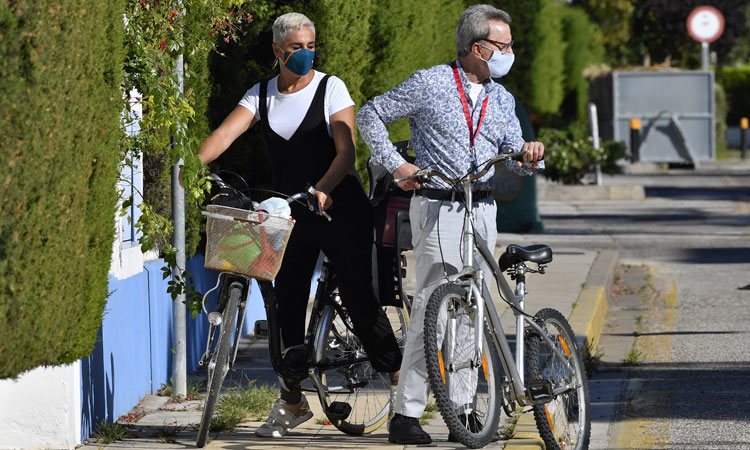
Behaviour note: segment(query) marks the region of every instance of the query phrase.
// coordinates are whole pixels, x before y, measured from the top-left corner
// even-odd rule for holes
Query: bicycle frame
[[[225,289],[240,289],[245,294],[249,293],[250,279],[243,275],[229,272],[221,272],[219,275],[219,282],[216,287],[208,291],[204,296],[204,311],[205,309],[205,299],[209,293],[218,288],[220,294]],[[240,295],[241,300],[238,309],[238,320],[234,332],[233,347],[231,353],[232,357],[229,362],[229,369],[233,367],[238,351],[241,331],[244,327],[245,313],[247,302],[247,295]],[[207,335],[206,349],[199,362],[199,366],[203,366],[208,363],[215,334],[218,327],[223,325],[214,323],[209,317],[209,329]]]
[[[470,177],[465,177],[461,182],[465,197],[466,205],[462,237],[464,266],[460,272],[447,278],[449,282],[470,282],[470,288],[467,303],[475,308],[476,324],[483,324],[486,314],[492,333],[492,337],[500,351],[501,363],[511,382],[510,387],[512,395],[520,405],[527,406],[531,404],[526,392],[524,380],[524,363],[525,351],[524,340],[526,324],[537,331],[548,343],[560,360],[570,369],[570,364],[562,353],[536,322],[523,313],[526,293],[525,274],[525,265],[519,264],[518,270],[521,272],[514,291],[502,273],[486,243],[480,236],[475,240],[473,222],[475,218]],[[482,269],[473,266],[475,245],[482,258],[490,267],[503,297],[511,303],[513,312],[516,318],[516,354],[514,358],[499,317],[491,298],[484,294],[484,274]],[[482,355],[482,325],[474,328],[475,360],[471,362],[474,367],[480,367]],[[565,386],[555,390],[563,392],[570,387]]]
[[[324,300],[314,302],[304,342],[298,349],[303,352],[304,360],[299,361],[304,367],[292,367],[284,359],[284,354],[290,348],[284,348],[280,328],[278,324],[278,310],[271,282],[265,281],[258,281],[267,315],[269,334],[269,351],[273,369],[280,377],[301,380],[309,376],[321,396],[327,391],[314,371],[323,367],[319,362],[315,361],[314,349],[323,342],[314,342],[317,329],[324,318],[323,314],[327,311],[335,310],[340,316],[343,312],[342,307],[332,299],[331,283],[333,275],[333,268],[326,260],[322,267],[315,298]],[[353,359],[341,360],[327,367],[343,367],[353,364],[367,361],[367,357]],[[325,306],[333,307],[326,310]]]

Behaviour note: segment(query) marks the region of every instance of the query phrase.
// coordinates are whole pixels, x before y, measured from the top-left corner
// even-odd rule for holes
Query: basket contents
[[[254,278],[264,280],[272,280],[278,272],[289,237],[294,223],[292,219],[256,212],[214,205],[209,205],[205,214],[207,218],[206,230],[207,238],[205,267],[216,270],[235,272]]]

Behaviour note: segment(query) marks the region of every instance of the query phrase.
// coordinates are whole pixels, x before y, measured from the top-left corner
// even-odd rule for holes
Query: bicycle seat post
[[[525,327],[525,316],[516,311],[516,364],[521,380],[525,380],[525,369],[524,365],[525,355],[525,335],[524,331]],[[519,304],[519,308],[521,312],[525,311],[525,305],[526,285],[525,280],[526,266],[522,263],[515,265],[514,276],[516,283],[516,289],[515,293]]]

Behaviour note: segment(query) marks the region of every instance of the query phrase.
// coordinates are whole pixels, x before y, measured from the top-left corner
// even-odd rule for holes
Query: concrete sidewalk
[[[557,309],[567,316],[582,344],[595,349],[603,325],[608,303],[609,289],[618,259],[617,253],[612,251],[583,251],[572,248],[553,248],[554,258],[544,275],[530,274],[527,280],[528,287],[527,310],[532,313],[542,308],[549,307]],[[311,450],[326,450],[336,448],[379,448],[402,449],[406,446],[388,444],[386,426],[365,437],[347,436],[329,425],[322,425],[322,415],[315,394],[308,394],[308,400],[315,413],[314,418],[298,427],[281,439],[258,439],[252,432],[261,422],[245,422],[232,433],[212,434],[208,449],[260,449],[303,448]],[[194,448],[197,425],[200,419],[200,400],[169,404],[166,397],[147,396],[131,414],[128,426],[132,428],[136,437],[105,446],[94,443],[78,447],[87,450],[102,448],[128,448],[149,449]],[[270,384],[276,383],[267,353],[266,340],[244,341],[234,373],[229,376],[226,385],[230,386],[248,379],[257,379]],[[543,449],[544,445],[537,433],[531,413],[525,413],[519,418],[511,439],[493,443],[485,448],[498,449]],[[433,438],[432,448],[464,448],[460,445],[447,442],[448,432],[438,412],[425,428]],[[526,244],[544,242],[544,235],[522,235],[501,233],[497,241],[503,246],[509,243]],[[510,333],[514,330],[512,313],[495,299],[499,311],[503,311],[502,319],[506,332]],[[501,254],[504,248],[497,247],[496,254]],[[500,425],[509,426],[506,417]]]

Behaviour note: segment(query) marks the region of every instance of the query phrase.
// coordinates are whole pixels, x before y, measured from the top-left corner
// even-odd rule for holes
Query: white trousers
[[[426,305],[434,289],[445,280],[445,266],[450,274],[460,271],[463,266],[461,254],[461,241],[465,209],[463,204],[459,202],[433,200],[416,195],[411,198],[410,209],[410,216],[415,263],[416,291],[413,301],[406,343],[404,350],[394,411],[407,417],[421,417],[426,406],[429,390],[424,351],[424,341],[423,330]],[[497,238],[496,219],[497,209],[493,199],[491,198],[474,203],[475,220],[474,225],[475,231],[486,239],[488,247],[493,253]],[[481,261],[487,284],[491,285],[491,273],[489,268],[475,252],[475,259]]]

